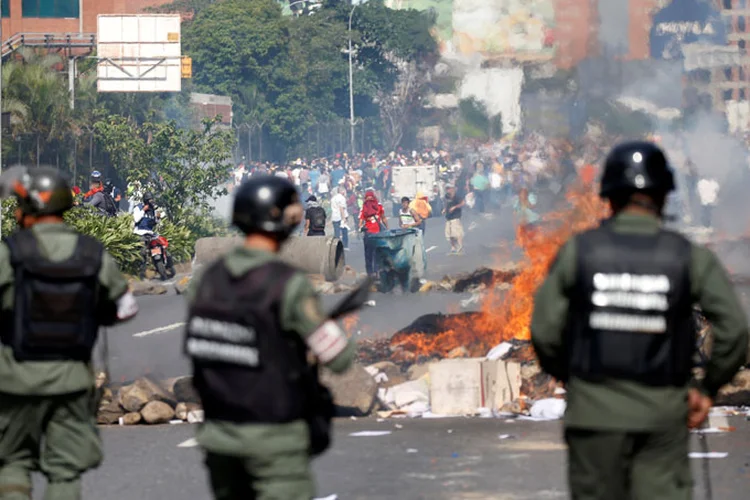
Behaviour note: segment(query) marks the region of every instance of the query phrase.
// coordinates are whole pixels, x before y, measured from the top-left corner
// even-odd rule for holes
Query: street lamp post
[[[352,22],[353,14],[357,6],[355,4],[350,11],[348,29],[348,52],[349,74],[349,96],[350,126],[350,145],[352,157],[356,154],[355,145],[355,118],[354,111],[353,88],[353,63],[352,32]]]

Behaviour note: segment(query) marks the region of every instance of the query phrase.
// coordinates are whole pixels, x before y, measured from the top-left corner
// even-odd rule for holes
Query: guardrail
[[[71,49],[80,48],[92,48],[96,47],[96,33],[17,33],[6,40],[2,42],[2,48],[0,57],[4,58],[22,46],[53,48],[67,48]]]

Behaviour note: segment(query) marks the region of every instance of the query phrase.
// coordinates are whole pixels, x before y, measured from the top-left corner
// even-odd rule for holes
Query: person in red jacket
[[[364,241],[366,273],[370,276],[375,276],[377,272],[375,257],[375,247],[368,236],[379,233],[383,229],[388,229],[387,221],[383,207],[379,202],[375,194],[374,190],[370,189],[365,192],[365,198],[362,209],[359,216],[359,230],[364,231],[365,235]]]

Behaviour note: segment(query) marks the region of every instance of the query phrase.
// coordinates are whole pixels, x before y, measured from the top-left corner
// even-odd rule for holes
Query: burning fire
[[[563,209],[544,215],[540,227],[518,226],[516,230],[516,242],[523,252],[523,266],[519,274],[512,280],[510,289],[506,292],[490,287],[478,314],[466,316],[451,316],[446,330],[435,335],[411,334],[392,338],[392,345],[419,356],[437,355],[445,357],[462,346],[468,356],[484,356],[491,347],[510,339],[529,340],[534,293],[544,280],[550,265],[563,243],[576,233],[591,228],[607,215],[607,208],[589,183],[580,182],[570,188],[566,195],[567,204]]]

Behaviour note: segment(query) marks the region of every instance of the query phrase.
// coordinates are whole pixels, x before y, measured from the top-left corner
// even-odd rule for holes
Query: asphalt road
[[[565,475],[565,450],[559,422],[506,421],[501,419],[452,418],[448,419],[392,419],[379,422],[374,419],[337,420],[335,446],[314,464],[319,498],[337,495],[337,500],[475,500],[535,500],[567,498]],[[201,453],[190,441],[195,431],[193,426],[184,424],[172,426],[104,428],[105,460],[101,467],[85,476],[83,497],[113,500],[174,500],[210,498]],[[709,460],[715,500],[745,500],[750,482],[750,424],[745,417],[732,417],[729,424],[737,428],[736,432],[708,435],[711,451],[727,452],[729,457]],[[703,499],[701,459],[692,459],[695,483],[694,499]],[[391,431],[387,436],[355,437],[350,434],[362,431]],[[43,479],[37,478],[34,498],[42,498]],[[691,451],[700,451],[697,437],[691,437]]]
[[[114,382],[125,382],[146,374],[161,379],[189,373],[188,361],[181,354],[182,323],[187,315],[184,298],[171,291],[167,295],[137,297],[140,309],[138,316],[128,323],[107,329],[106,335],[110,373]],[[444,275],[470,271],[479,267],[496,265],[512,260],[511,251],[502,247],[502,243],[513,231],[511,217],[496,216],[489,218],[468,214],[465,223],[466,235],[465,256],[447,256],[450,247],[444,237],[442,218],[429,219],[426,234],[426,248],[428,252],[428,279],[441,279]],[[438,312],[456,312],[462,310],[460,301],[471,297],[467,294],[437,292],[428,294],[372,294],[375,305],[360,312],[358,334],[362,337],[388,336],[409,324],[420,315]],[[354,237],[350,242],[350,251],[346,253],[347,264],[359,272],[364,272],[364,252],[362,242]],[[324,303],[330,308],[341,296],[324,296]]]

